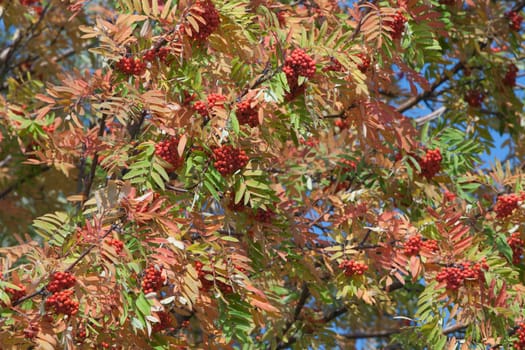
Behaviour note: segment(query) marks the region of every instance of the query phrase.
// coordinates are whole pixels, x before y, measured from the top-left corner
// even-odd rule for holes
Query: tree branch
[[[464,68],[463,62],[458,62],[449,72],[445,72],[439,77],[434,82],[431,86],[429,90],[423,92],[407,100],[396,108],[396,112],[402,113],[411,108],[417,104],[421,101],[433,95],[434,92],[443,84],[449,80],[453,75],[457,73]]]
[[[283,337],[290,330],[293,325],[299,318],[301,312],[304,307],[307,300],[310,294],[307,284],[303,283],[301,294],[298,302],[294,310],[294,313],[292,319],[288,320],[285,325],[283,329]],[[282,338],[278,336],[277,341],[278,345],[277,345],[276,349],[283,349],[288,346],[287,342],[282,343]]]
[[[424,116],[417,118],[414,120],[416,124],[418,126],[438,118],[441,117],[446,110],[446,107],[442,106],[436,110]]]
[[[98,165],[98,162],[99,156],[97,151],[95,151],[91,165],[90,170],[83,194],[82,204],[86,201],[88,200],[91,190],[95,175],[96,169]],[[102,137],[104,132],[106,119],[106,115],[104,113],[101,118],[100,124],[100,128],[98,134],[98,138]]]

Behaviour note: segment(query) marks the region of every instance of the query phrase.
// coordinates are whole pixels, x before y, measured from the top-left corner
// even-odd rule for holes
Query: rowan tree
[[[227,349],[350,348],[417,349],[525,349],[524,183],[522,173],[525,153],[522,73],[524,56],[522,13],[525,1],[432,0],[286,1],[262,0],[129,0],[104,1],[17,0],[0,2],[0,221],[3,225],[0,258],[0,342],[2,349]],[[506,148],[493,164],[487,164],[488,155],[502,137]]]

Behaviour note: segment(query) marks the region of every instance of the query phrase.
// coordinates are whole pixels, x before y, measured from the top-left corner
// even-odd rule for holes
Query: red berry
[[[286,11],[278,11],[277,13],[277,17],[280,27],[282,28],[286,27],[286,18],[287,16]]]
[[[196,101],[193,106],[193,107],[198,113],[204,117],[209,117],[214,108],[224,108],[224,105],[227,100],[226,96],[219,94],[212,93],[207,96],[207,102],[200,101]]]
[[[404,245],[404,251],[405,255],[409,256],[413,256],[418,255],[423,245],[422,236],[418,235],[410,237]]]
[[[45,305],[47,309],[52,309],[55,314],[63,314],[71,316],[75,315],[78,311],[79,307],[79,303],[71,299],[72,295],[75,294],[73,290],[67,289],[69,290],[64,290],[54,293],[46,299]]]
[[[343,67],[339,61],[335,58],[334,57],[330,57],[330,64],[323,67],[323,70],[324,72],[329,71],[334,71],[339,72],[343,71]]]
[[[285,63],[283,70],[287,76],[292,75],[296,78],[298,76],[303,76],[308,78],[312,78],[316,71],[315,61],[302,49],[294,49],[290,55],[286,58]]]
[[[368,270],[368,266],[366,264],[354,261],[355,260],[344,260],[339,264],[339,268],[343,270],[345,275],[348,276],[362,275]]]
[[[427,150],[425,156],[419,160],[419,165],[421,169],[421,175],[429,179],[433,178],[437,172],[438,173],[440,171],[441,167],[442,156],[439,149],[433,150]]]
[[[240,125],[246,124],[252,127],[255,127],[259,125],[258,110],[253,104],[253,100],[249,99],[237,103],[236,115]]]
[[[160,47],[162,48],[155,49],[151,49],[146,52],[143,57],[143,60],[151,62],[155,61],[156,58],[158,58],[160,62],[165,63],[167,63],[167,58],[170,52],[169,48],[164,47]]]
[[[51,125],[46,125],[42,126],[43,131],[49,134],[54,132],[55,130],[55,125],[53,124],[49,124]]]
[[[108,238],[107,240],[106,238],[106,243],[111,246],[113,246],[117,255],[120,255],[124,247],[124,243],[121,241],[117,239],[112,238]]]
[[[455,194],[448,191],[445,191],[444,196],[444,201],[447,202],[451,202],[455,200],[456,199],[456,195]]]
[[[475,263],[469,262],[464,262],[450,267],[446,267],[442,268],[440,272],[436,276],[436,280],[441,283],[445,281],[446,289],[452,290],[456,290],[460,288],[465,281],[482,281],[484,278],[484,274],[483,270],[488,270],[488,266],[484,260],[480,262]]]
[[[122,57],[116,65],[116,69],[125,74],[129,75],[133,75],[140,76],[144,74],[146,70],[146,65],[143,61],[138,58],[126,57]]]
[[[519,31],[521,27],[521,24],[523,20],[523,16],[519,13],[514,11],[510,11],[505,14],[505,15],[509,21],[509,26],[511,30],[515,31]]]
[[[205,41],[219,26],[220,22],[220,18],[219,13],[212,2],[209,0],[199,0],[191,7],[191,12],[197,16],[203,19],[205,23],[195,20],[198,24],[198,31],[190,24],[184,24],[183,28],[186,26],[191,29],[191,37],[198,41]]]
[[[503,79],[503,84],[510,87],[514,87],[516,84],[516,80],[518,69],[514,64],[510,64]]]
[[[249,158],[243,150],[234,148],[230,145],[224,145],[214,149],[213,153],[214,161],[214,167],[224,176],[235,173],[238,170],[242,168],[248,164]]]
[[[358,68],[362,73],[366,73],[371,63],[371,61],[369,57],[366,54],[362,53],[358,53],[356,56],[361,60],[361,64],[358,64]]]
[[[207,117],[208,115],[208,108],[206,103],[201,101],[196,101],[193,106],[193,107],[198,113],[204,117]]]
[[[481,107],[481,103],[482,104],[485,97],[485,96],[482,92],[475,90],[471,90],[467,92],[466,91],[465,97],[464,97],[470,107],[477,108]]]
[[[173,325],[174,319],[174,318],[171,313],[163,311],[161,312],[157,312],[156,314],[159,319],[159,322],[153,324],[152,331],[156,333],[165,330],[169,328]]]
[[[38,334],[39,330],[40,330],[38,324],[34,323],[30,323],[27,328],[24,329],[24,336],[29,339],[31,339],[35,338]]]
[[[24,285],[20,284],[14,284],[20,289],[5,287],[5,292],[10,295],[9,296],[12,304],[13,303],[27,295],[26,287]]]
[[[303,84],[299,86],[298,81],[299,75],[308,78],[312,78],[316,71],[315,61],[302,49],[294,49],[290,55],[286,59],[282,71],[285,73],[290,91],[285,98],[288,102],[293,99],[304,90],[305,86]]]
[[[402,12],[398,10],[392,19],[386,20],[385,22],[390,26],[391,30],[391,36],[393,40],[400,39],[402,36],[405,28],[405,24],[407,21],[406,17],[404,16]]]
[[[177,137],[172,137],[168,139],[160,142],[155,145],[155,154],[171,165],[174,170],[178,169],[182,166],[184,162],[184,158],[180,157],[178,151],[178,147],[180,139]]]
[[[519,264],[521,257],[523,254],[523,252],[525,244],[524,240],[521,239],[521,234],[518,232],[514,232],[511,236],[507,238],[507,242],[511,248],[512,250],[513,255],[512,256],[512,260],[514,264]]]
[[[350,123],[348,119],[343,119],[340,118],[336,119],[335,123],[334,123],[341,131],[348,128],[350,124]]]
[[[423,241],[422,246],[425,249],[431,252],[435,252],[439,250],[438,242],[435,240],[430,239],[428,240]]]
[[[265,210],[261,208],[258,208],[254,217],[256,221],[263,223],[271,223],[275,215],[275,214],[273,211],[269,210]]]
[[[73,287],[76,283],[76,277],[69,272],[63,272],[57,271],[51,276],[51,280],[46,287],[47,290],[52,293],[55,293],[60,291],[66,289]]]
[[[499,196],[495,205],[494,210],[498,219],[503,219],[511,215],[514,210],[518,208],[518,202],[525,200],[525,194],[523,193],[519,195],[517,194],[507,194]]]
[[[516,335],[518,339],[514,342],[514,349],[517,350],[525,350],[525,322],[521,322],[517,327],[515,334]]]
[[[162,267],[158,268],[154,266],[149,266],[145,271],[141,286],[145,294],[147,294],[158,291],[162,288],[166,281],[164,274],[163,275],[164,270]]]

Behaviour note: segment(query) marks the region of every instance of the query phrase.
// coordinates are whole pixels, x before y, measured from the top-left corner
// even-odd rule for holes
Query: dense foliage
[[[525,1],[439,0],[363,0],[344,3],[333,0],[124,0],[106,1],[0,0],[0,234],[0,343],[2,349],[223,349],[350,348],[421,349],[525,349],[524,183],[521,173],[525,159],[523,89],[524,50],[521,14]],[[504,137],[504,149],[496,150],[501,160],[488,165],[486,156]]]

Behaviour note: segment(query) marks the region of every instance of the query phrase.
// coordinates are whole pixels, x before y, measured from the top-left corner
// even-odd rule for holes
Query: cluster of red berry
[[[275,213],[273,211],[269,210],[265,210],[261,208],[258,208],[256,212],[254,217],[256,221],[263,223],[271,223],[275,215]]]
[[[423,243],[422,236],[418,235],[414,236],[411,236],[404,245],[404,251],[405,255],[409,256],[413,256],[418,255],[421,249]]]
[[[518,71],[518,69],[514,64],[510,64],[504,77],[503,80],[504,85],[511,87],[514,87],[516,84],[516,79]]]
[[[79,307],[79,303],[71,298],[75,292],[70,289],[66,290],[62,290],[58,292],[54,293],[46,299],[46,308],[53,309],[55,314],[63,314],[71,316],[75,315],[78,311]]]
[[[330,63],[324,67],[323,67],[322,71],[324,72],[331,71],[339,72],[343,71],[343,67],[339,61],[334,57],[330,57]]]
[[[24,285],[20,284],[14,284],[20,289],[8,288],[10,287],[5,287],[5,291],[10,297],[11,303],[12,303],[24,297],[27,293],[26,287]]]
[[[440,171],[441,167],[442,156],[439,148],[432,150],[427,150],[425,156],[419,159],[419,165],[421,169],[421,175],[428,179],[432,178]]]
[[[65,314],[70,316],[74,315],[78,312],[79,304],[77,301],[72,300],[72,298],[74,291],[68,288],[73,287],[76,283],[76,277],[69,272],[62,272],[58,271],[52,274],[50,282],[46,286],[47,290],[52,293],[46,300],[46,308],[53,309],[55,314]]]
[[[484,261],[476,263],[464,262],[455,266],[447,267],[442,268],[440,272],[436,276],[436,280],[441,283],[444,282],[446,283],[446,289],[453,290],[458,290],[465,280],[478,280],[483,279],[484,275],[483,270],[488,270],[488,266]]]
[[[525,193],[518,194],[512,193],[514,194],[505,194],[498,197],[496,203],[494,207],[494,211],[496,212],[496,216],[499,220],[507,217],[511,215],[514,209],[518,208],[518,202],[525,200]]]
[[[159,322],[153,324],[152,331],[156,333],[167,329],[172,327],[174,320],[174,319],[171,313],[163,311],[159,312],[156,313],[156,314],[159,320]]]
[[[525,350],[525,322],[522,322],[518,325],[515,333],[518,338],[514,343],[514,349],[517,350]]]
[[[343,260],[339,265],[340,269],[344,270],[344,274],[347,276],[362,275],[368,270],[368,266],[366,264],[354,261],[355,260]]]
[[[514,232],[516,233],[511,234],[511,236],[507,238],[507,242],[512,250],[512,260],[514,264],[519,264],[524,250],[525,245],[525,241],[521,239],[521,234],[518,232]]]
[[[246,124],[252,127],[255,127],[259,125],[258,110],[253,104],[253,100],[249,99],[237,103],[236,108],[236,115],[238,120],[241,125]]]
[[[84,325],[80,325],[77,329],[75,333],[75,341],[78,343],[82,343],[86,339],[87,335],[86,329]]]
[[[179,138],[177,137],[172,137],[168,139],[160,142],[155,145],[155,154],[171,165],[175,170],[182,166],[184,159],[179,156],[178,150]]]
[[[157,57],[161,63],[167,63],[168,57],[170,51],[169,49],[165,47],[160,47],[162,48],[154,49],[154,48],[149,50],[144,54],[143,59],[144,61],[153,62]]]
[[[439,250],[439,248],[438,241],[432,239],[428,239],[428,240],[423,241],[423,248],[426,249],[431,252],[435,252]]]
[[[485,100],[485,95],[484,93],[477,90],[471,90],[467,92],[466,91],[464,98],[470,107],[474,108],[478,108],[482,105],[484,98]]]
[[[198,277],[201,283],[201,290],[206,292],[210,290],[215,284],[223,294],[230,294],[234,292],[232,286],[225,283],[221,281],[217,280],[214,281],[207,278],[206,276],[211,276],[209,273],[203,270],[204,265],[198,261],[195,263],[195,267],[198,274]]]
[[[148,293],[156,292],[162,288],[165,282],[165,278],[163,275],[163,267],[158,268],[154,266],[149,266],[145,271],[141,286],[145,294],[150,294]]]
[[[407,22],[407,18],[404,16],[402,12],[398,10],[392,19],[385,21],[390,27],[391,29],[391,36],[393,40],[396,40],[401,38],[403,34],[405,27],[405,23]]]
[[[319,140],[313,137],[309,137],[308,139],[300,139],[300,143],[309,147],[312,148],[316,147],[319,143]]]
[[[192,31],[192,37],[201,42],[206,40],[219,26],[220,22],[220,18],[219,13],[212,2],[209,0],[198,0],[191,9],[198,16],[204,20],[205,24],[199,22],[199,27],[197,31]]]
[[[301,76],[308,78],[313,77],[316,71],[315,61],[302,49],[294,49],[290,55],[286,58],[285,63],[283,67],[283,71],[287,78],[288,83],[290,87],[297,85],[298,77]]]
[[[146,70],[146,64],[142,60],[138,58],[128,57],[123,57],[118,61],[116,65],[116,69],[125,74],[130,75],[142,76]]]
[[[303,84],[299,87],[298,82],[299,75],[308,78],[313,77],[316,71],[315,61],[302,49],[294,49],[290,55],[286,59],[282,70],[285,73],[290,91],[285,97],[286,101],[291,101],[302,92],[304,91],[305,85]]]
[[[246,154],[244,150],[235,148],[230,145],[223,145],[223,146],[215,148],[213,152],[214,162],[214,167],[224,176],[235,173],[238,170],[242,168],[248,164],[249,158]]]
[[[117,239],[113,238],[108,238],[106,241],[106,243],[114,248],[117,255],[120,255],[123,250],[124,246],[124,243],[121,241]]]
[[[232,211],[237,212],[242,212],[246,207],[242,199],[237,203],[235,203],[235,192],[231,191],[230,194],[229,199],[227,203],[227,207]]]
[[[515,11],[510,11],[505,14],[505,15],[509,21],[509,27],[514,31],[519,31],[523,20],[523,16],[519,13]]]
[[[215,108],[224,108],[224,104],[227,99],[225,95],[212,93],[207,96],[207,102],[201,101],[196,101],[193,106],[193,107],[201,116],[206,117],[210,117],[210,112]]]
[[[51,125],[43,125],[42,127],[43,131],[49,134],[49,133],[53,133],[55,130],[55,125],[53,124],[49,124]]]
[[[361,64],[358,64],[358,68],[362,73],[366,73],[370,66],[371,62],[371,60],[366,54],[362,53],[358,53],[356,56],[361,60]]]
[[[213,285],[213,281],[206,279],[207,272],[203,270],[203,263],[199,261],[198,260],[195,264],[195,268],[197,272],[198,277],[201,283],[201,290],[208,291]]]
[[[69,272],[63,272],[57,271],[51,276],[51,280],[46,287],[47,290],[52,293],[55,293],[59,291],[73,287],[76,283],[76,279],[74,275]]]
[[[416,235],[410,237],[404,245],[404,251],[405,255],[410,256],[414,256],[420,253],[421,249],[425,249],[433,252],[439,250],[438,242],[435,240],[427,240],[423,241],[422,235]]]
[[[31,322],[24,330],[24,336],[28,338],[28,339],[32,339],[36,337],[37,336],[40,329],[38,325],[38,324]]]

